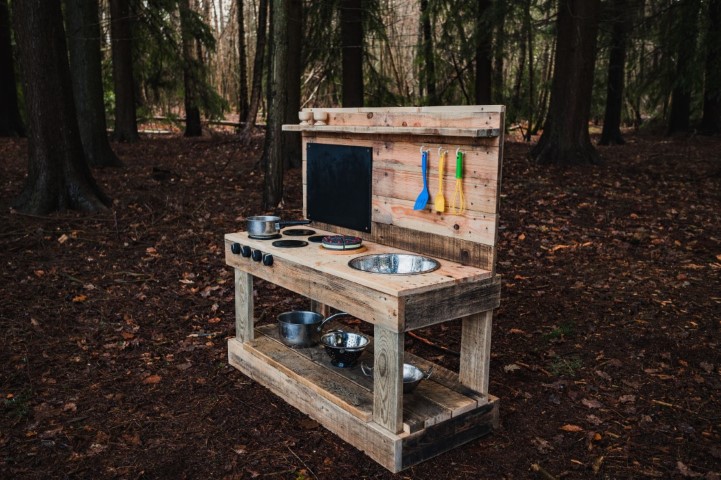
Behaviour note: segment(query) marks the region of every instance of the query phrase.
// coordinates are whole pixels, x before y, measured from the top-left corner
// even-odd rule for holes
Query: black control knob
[[[241,247],[240,252],[242,256],[243,257],[247,258],[251,257],[251,253],[252,251],[250,247],[246,245],[245,245]]]
[[[237,255],[241,253],[241,245],[238,243],[233,243],[230,245],[230,249],[232,253]]]
[[[252,259],[257,262],[259,262],[262,260],[263,254],[264,253],[259,250],[253,250],[252,253]]]
[[[262,261],[263,265],[268,266],[272,266],[273,262],[273,256],[270,254],[265,254],[263,257]]]

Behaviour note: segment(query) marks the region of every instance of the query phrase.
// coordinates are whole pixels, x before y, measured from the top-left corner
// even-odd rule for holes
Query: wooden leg
[[[400,433],[403,428],[403,415],[402,406],[403,402],[402,379],[403,357],[403,344],[404,334],[386,329],[378,325],[374,325],[374,394],[373,421],[393,433]]]
[[[467,316],[462,321],[462,331],[459,379],[462,384],[474,390],[487,395],[489,386],[489,372],[493,310]]]
[[[235,316],[236,338],[242,342],[247,342],[253,340],[254,336],[254,313],[253,290],[253,276],[238,269],[234,269],[235,275]]]
[[[326,317],[330,315],[330,307],[327,305],[315,300],[311,299],[310,302],[310,310],[314,312],[318,313]]]

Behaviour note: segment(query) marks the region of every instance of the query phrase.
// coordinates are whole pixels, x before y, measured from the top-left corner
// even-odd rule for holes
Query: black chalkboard
[[[308,219],[364,232],[370,232],[371,224],[372,148],[368,147],[309,143],[307,147],[307,215]]]

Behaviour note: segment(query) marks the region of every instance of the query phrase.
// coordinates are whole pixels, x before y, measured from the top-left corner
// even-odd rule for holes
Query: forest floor
[[[505,145],[497,270],[503,275],[502,301],[494,319],[490,393],[500,398],[501,427],[491,434],[394,475],[227,364],[226,340],[234,335],[233,273],[223,258],[223,234],[244,229],[244,217],[261,212],[260,136],[247,147],[231,135],[219,134],[193,140],[174,135],[146,137],[136,144],[113,144],[126,167],[94,170],[95,179],[114,200],[111,212],[89,216],[66,212],[37,218],[12,211],[12,200],[20,191],[27,166],[26,141],[0,138],[0,459],[0,478],[128,478],[540,479],[721,478],[721,139],[705,137],[669,138],[629,134],[626,146],[599,147],[606,165],[563,170],[536,166],[527,160],[528,144],[510,141]],[[452,322],[415,332],[435,347],[406,335],[406,349],[450,368],[458,368],[460,324]],[[282,311],[308,308],[306,300],[266,282],[257,281],[256,306],[269,320]],[[301,172],[298,168],[287,172],[284,218],[301,218]]]

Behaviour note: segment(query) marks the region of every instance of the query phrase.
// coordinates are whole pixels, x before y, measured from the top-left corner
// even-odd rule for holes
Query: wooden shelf
[[[373,379],[364,375],[358,366],[349,369],[333,367],[322,347],[295,349],[287,347],[279,340],[276,325],[266,325],[255,329],[255,340],[243,343],[233,338],[229,342],[229,363],[244,373],[260,382],[289,403],[309,415],[330,430],[363,451],[390,470],[395,472],[490,432],[497,421],[497,399],[469,389],[459,382],[457,374],[406,352],[405,361],[416,365],[425,371],[433,367],[432,377],[422,381],[414,392],[403,395],[403,431],[395,435],[373,423]],[[372,365],[373,349],[372,342],[360,360]]]
[[[320,133],[339,133],[369,135],[402,135],[425,136],[459,137],[480,138],[491,138],[500,136],[500,129],[496,128],[449,128],[427,127],[407,127],[385,126],[360,126],[338,125],[297,125],[287,124],[282,127],[283,131],[302,132],[307,134]]]

